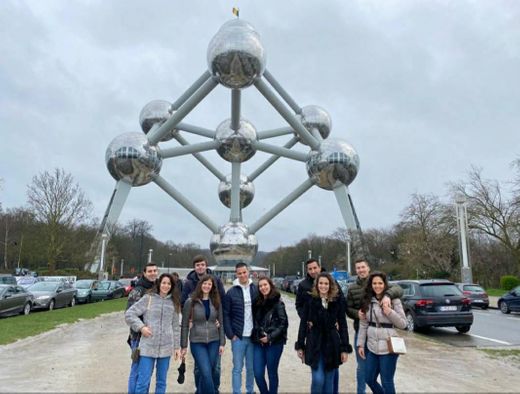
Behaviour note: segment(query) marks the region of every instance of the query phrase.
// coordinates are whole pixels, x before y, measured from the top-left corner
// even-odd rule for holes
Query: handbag
[[[404,339],[396,334],[390,336],[386,339],[387,345],[388,350],[390,354],[406,354],[407,352],[406,345]],[[376,314],[374,314],[375,319],[377,327],[380,328],[381,326]],[[372,321],[372,313],[373,307],[371,306],[370,316]]]
[[[181,364],[178,369],[178,377],[177,381],[179,384],[183,384],[185,380],[186,365],[185,364],[185,359],[183,356]]]

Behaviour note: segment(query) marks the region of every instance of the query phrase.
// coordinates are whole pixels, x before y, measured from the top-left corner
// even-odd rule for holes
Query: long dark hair
[[[168,273],[165,273],[160,275],[151,291],[160,294],[160,284],[164,278],[168,278],[170,280],[171,288],[168,294],[171,295],[172,300],[175,309],[178,314],[181,308],[180,297],[179,287],[176,280],[174,280],[173,276]]]
[[[382,272],[374,271],[376,272],[371,273],[368,278],[365,285],[362,300],[361,306],[361,310],[366,313],[368,311],[372,298],[376,297],[377,299],[375,292],[373,291],[372,284],[374,278],[377,277],[381,278],[385,285],[384,289],[383,294],[387,291],[389,287],[386,274]]]
[[[211,275],[206,274],[200,278],[198,282],[196,287],[191,296],[193,302],[197,301],[201,301],[203,297],[202,284],[209,280],[212,282],[212,287],[209,294],[209,298],[215,309],[219,309],[221,304],[220,295],[217,286],[215,278]]]
[[[258,296],[256,300],[256,305],[260,305],[267,301],[267,300],[275,298],[280,296],[280,294],[278,290],[270,278],[266,276],[264,276],[259,278],[258,283],[258,289],[259,287],[260,281],[266,281],[269,283],[270,287],[270,292],[265,296],[258,291]]]
[[[338,288],[334,279],[329,273],[325,272],[321,272],[316,278],[314,282],[313,288],[311,293],[313,297],[320,297],[320,295],[318,287],[318,283],[320,278],[326,278],[329,282],[329,290],[327,296],[327,301],[331,301],[335,300],[338,296]]]

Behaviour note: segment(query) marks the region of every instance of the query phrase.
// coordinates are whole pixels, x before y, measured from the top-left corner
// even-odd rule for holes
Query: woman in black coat
[[[344,303],[340,302],[338,296],[338,290],[335,280],[327,273],[323,272],[316,278],[311,295],[311,299],[306,304],[299,328],[298,337],[295,347],[300,358],[311,367],[312,375],[311,393],[332,393],[335,370],[348,359],[348,353],[352,353],[352,348],[349,342]]]
[[[261,394],[273,394],[278,392],[279,379],[278,376],[278,369],[279,363],[287,337],[288,320],[284,304],[280,298],[280,294],[274,285],[270,278],[264,277],[259,280],[258,285],[259,294],[253,305],[253,313],[254,327],[252,335],[252,340],[254,344],[254,356],[253,367],[256,382]],[[265,379],[265,371],[267,367],[269,382],[269,388]]]

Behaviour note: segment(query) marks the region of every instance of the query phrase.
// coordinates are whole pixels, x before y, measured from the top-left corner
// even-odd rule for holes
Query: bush
[[[515,287],[520,285],[520,279],[517,277],[513,275],[506,275],[501,277],[500,281],[500,285],[501,289],[508,291],[512,290]]]

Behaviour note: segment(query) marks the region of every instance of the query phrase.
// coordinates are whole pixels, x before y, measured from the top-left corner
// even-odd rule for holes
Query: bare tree
[[[463,196],[468,204],[469,227],[499,241],[511,254],[517,262],[517,268],[520,272],[520,194],[518,190],[508,190],[496,180],[487,180],[482,177],[482,169],[474,167],[468,172],[468,180],[460,182],[456,184],[452,184],[452,193],[456,196]],[[516,185],[520,187],[520,175]]]
[[[64,248],[68,233],[76,226],[80,224],[88,218],[92,205],[78,185],[74,183],[72,175],[57,167],[52,173],[45,171],[33,177],[32,182],[28,187],[27,193],[28,203],[37,220],[44,225],[47,241],[47,253],[48,267],[51,272],[56,269],[56,264]]]

